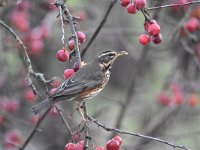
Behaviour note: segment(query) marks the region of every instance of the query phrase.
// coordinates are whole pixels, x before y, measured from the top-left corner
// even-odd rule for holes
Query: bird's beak
[[[129,55],[128,54],[128,52],[124,51],[119,51],[118,53],[117,51],[117,56]]]

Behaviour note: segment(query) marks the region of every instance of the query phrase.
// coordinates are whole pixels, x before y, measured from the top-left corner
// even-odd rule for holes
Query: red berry
[[[184,25],[184,26],[189,32],[193,32],[197,30],[199,28],[200,24],[198,19],[194,17],[190,18]]]
[[[73,67],[73,68],[75,72],[79,70],[80,67],[79,66],[77,62],[76,61]]]
[[[9,149],[15,148],[15,145],[20,145],[22,141],[21,138],[16,131],[10,131],[6,133],[4,137],[5,143],[5,147]]]
[[[75,131],[72,133],[75,140],[78,141],[80,140],[80,133],[79,133],[76,131]]]
[[[146,4],[146,0],[135,0],[134,3],[137,9],[143,9],[144,8]]]
[[[55,79],[53,82],[53,87],[55,88],[59,87],[60,83],[59,81]]]
[[[68,143],[65,147],[65,150],[74,150],[74,145],[76,145],[72,143]]]
[[[171,101],[170,97],[165,93],[161,93],[157,96],[157,100],[161,105],[165,106],[169,105],[169,104]]]
[[[130,0],[122,0],[120,1],[121,5],[121,6],[125,7],[128,6],[129,2],[130,4]]]
[[[116,136],[111,140],[117,140],[121,146],[122,143],[122,140],[120,136]]]
[[[145,21],[144,26],[145,30],[148,31],[150,25],[155,24],[157,24],[156,20],[152,20],[150,21]]]
[[[108,150],[119,150],[120,145],[118,141],[116,140],[109,140],[106,145],[107,149]]]
[[[194,94],[193,94],[189,96],[188,100],[188,104],[192,107],[196,106],[198,104],[199,100],[199,99],[198,95]]]
[[[64,62],[66,62],[69,58],[69,53],[64,49],[62,49],[58,51],[56,55],[56,57],[59,61]]]
[[[76,72],[72,69],[66,69],[64,72],[64,78],[67,79],[75,73]]]
[[[39,115],[34,115],[32,116],[31,117],[31,122],[35,124],[39,121],[40,118]]]
[[[84,141],[80,141],[80,144],[79,141],[76,145],[75,143],[73,150],[84,150]]]
[[[29,29],[29,24],[28,17],[27,13],[26,13],[23,11],[14,10],[11,14],[11,21],[14,26],[20,31],[23,32],[27,32]]]
[[[37,96],[33,93],[32,89],[27,89],[24,93],[24,99],[28,102],[36,102],[37,98]]]
[[[150,41],[150,36],[146,34],[142,34],[141,36],[140,34],[138,41],[139,39],[139,42],[143,45],[147,45]]]
[[[86,38],[85,34],[83,32],[79,31],[77,33],[78,38],[78,42],[82,44],[85,40]]]
[[[75,45],[75,41],[74,40],[70,40],[68,43],[68,46],[71,51],[74,49]]]
[[[152,38],[151,38],[153,43],[156,44],[158,44],[162,42],[162,34],[160,33],[157,35],[152,36]]]
[[[54,88],[50,90],[50,95],[54,94],[54,93],[57,89],[58,88]]]
[[[84,11],[78,11],[76,12],[75,12],[74,16],[75,16],[79,17],[81,21],[82,21],[86,20],[87,16],[87,13]]]
[[[17,112],[20,108],[19,102],[16,100],[3,100],[2,102],[1,100],[0,107],[2,109],[3,109],[8,112],[12,113]]]
[[[157,24],[154,23],[150,25],[148,29],[149,34],[152,35],[158,35],[160,32],[160,26]]]
[[[42,34],[42,38],[45,39],[47,39],[49,36],[49,28],[47,24],[43,23],[40,27],[40,30]]]
[[[95,149],[97,150],[104,150],[104,148],[100,146]]]
[[[127,8],[127,12],[131,14],[136,14],[137,12],[137,10],[134,4],[133,3],[129,3],[131,4],[128,4]]]
[[[76,144],[79,144],[83,146],[84,146],[84,141],[82,141],[84,140],[80,141]]]
[[[182,93],[178,93],[174,95],[173,96],[173,100],[175,104],[180,105],[183,103],[183,97]]]
[[[53,106],[53,109],[52,107],[48,113],[50,116],[56,116],[58,114],[57,109],[56,110]]]
[[[43,51],[44,44],[42,40],[40,39],[36,39],[38,40],[32,40],[29,42],[28,53],[28,54],[36,56],[41,54]]]

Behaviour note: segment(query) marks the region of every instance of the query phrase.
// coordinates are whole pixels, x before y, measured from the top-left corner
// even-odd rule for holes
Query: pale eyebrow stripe
[[[100,57],[110,54],[108,53],[114,54],[116,53],[113,52],[109,52],[105,53],[104,53],[98,56],[99,57]]]

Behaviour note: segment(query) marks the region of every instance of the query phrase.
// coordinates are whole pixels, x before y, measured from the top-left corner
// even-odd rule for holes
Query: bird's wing
[[[78,94],[87,89],[95,88],[96,86],[100,85],[101,81],[102,80],[91,80],[93,79],[89,80],[85,80],[81,77],[77,78],[77,76],[73,76],[67,80],[59,87],[58,88],[54,93],[55,94],[53,94],[49,97],[52,98],[63,96],[67,96],[71,95]]]

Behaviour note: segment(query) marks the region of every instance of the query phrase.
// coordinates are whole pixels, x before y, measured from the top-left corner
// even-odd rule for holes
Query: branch
[[[86,52],[89,48],[93,42],[96,38],[102,28],[106,21],[108,16],[110,13],[113,7],[117,1],[118,0],[112,0],[110,3],[110,4],[104,16],[99,25],[90,39],[87,44],[82,50],[81,53],[81,57],[83,57],[84,56]]]
[[[11,33],[15,38],[18,43],[19,41],[20,46],[23,48],[24,52],[23,64],[26,66],[28,73],[27,78],[29,85],[32,89],[34,93],[40,96],[40,95],[32,81],[31,75],[32,76],[33,76],[37,79],[41,81],[46,87],[46,90],[48,90],[48,86],[46,86],[54,80],[55,79],[47,80],[44,78],[44,74],[35,72],[34,71],[32,67],[31,61],[29,57],[27,52],[27,48],[23,43],[21,40],[14,31],[14,30],[1,20],[0,21],[0,25],[1,25]]]
[[[59,12],[61,20],[61,23],[62,35],[61,41],[64,45],[65,35],[64,24],[63,19],[63,15],[61,6],[59,6]]]
[[[50,111],[51,107],[49,109],[45,111],[45,112],[40,118],[36,124],[30,132],[24,143],[21,147],[21,148],[18,149],[20,150],[24,150],[25,148],[28,144],[35,134],[39,126],[42,122],[48,113]]]
[[[62,120],[62,121],[64,124],[70,135],[72,139],[73,144],[75,141],[73,134],[69,126],[69,125],[65,119],[62,113],[62,110],[60,109],[55,105],[54,106],[56,109],[59,115]]]
[[[66,15],[66,17],[70,26],[72,35],[73,35],[75,42],[75,46],[74,51],[76,55],[77,62],[80,68],[81,66],[81,60],[79,48],[78,43],[78,38],[74,23],[74,21],[73,17],[69,11],[68,7],[67,6],[64,1],[60,2],[61,1],[58,1],[54,4],[58,7],[61,7],[63,11],[64,15]]]
[[[187,5],[193,4],[200,3],[200,0],[196,1],[187,2],[182,4],[171,4],[159,6],[147,8],[148,10],[152,10],[164,8],[173,7],[181,7]]]
[[[84,128],[85,132],[85,136],[84,145],[84,150],[88,149],[89,145],[88,147],[89,138],[90,140],[89,132],[89,128],[87,124],[86,125],[86,120],[85,123],[85,130]],[[87,109],[86,102],[84,102],[82,106],[82,107],[84,111],[84,118],[87,118],[88,114],[87,113]]]
[[[138,137],[143,138],[149,141],[149,140],[154,141],[165,144],[172,147],[173,148],[178,148],[186,150],[190,150],[190,149],[183,145],[177,145],[170,142],[162,139],[149,136],[144,135],[137,133],[129,132],[124,130],[120,130],[116,128],[109,127],[99,122],[95,119],[90,116],[86,117],[91,121],[95,123],[97,126],[102,128],[107,131],[115,132],[121,134],[130,135]]]

